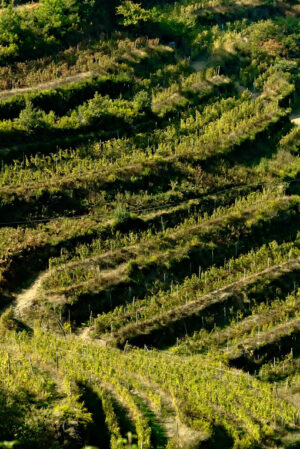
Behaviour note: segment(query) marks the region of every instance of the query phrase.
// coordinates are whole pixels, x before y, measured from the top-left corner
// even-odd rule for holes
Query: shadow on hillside
[[[220,425],[217,425],[213,427],[213,432],[211,438],[207,441],[202,443],[201,445],[201,449],[232,449],[234,445],[234,441],[227,431],[224,427]]]
[[[146,403],[138,396],[134,393],[134,399],[142,413],[147,419],[151,426],[151,447],[158,449],[164,449],[167,445],[167,438],[165,430],[160,424],[157,419],[155,415]]]
[[[104,410],[103,409],[102,402],[100,398],[88,385],[80,384],[81,396],[85,406],[92,416],[92,420],[87,426],[83,434],[84,445],[94,445],[104,449],[110,449],[110,435],[105,419],[106,419]]]
[[[290,335],[282,335],[278,334],[278,338],[274,341],[258,347],[251,351],[251,355],[245,352],[236,358],[229,360],[229,365],[236,368],[241,369],[252,374],[259,370],[261,366],[275,359],[283,359],[293,351],[293,357],[300,357],[300,333],[299,329],[294,331],[291,329]],[[289,374],[283,375],[278,374],[277,380],[281,380]]]
[[[222,300],[220,294],[220,301],[209,305],[201,311],[192,313],[188,316],[182,318],[179,311],[177,318],[170,323],[166,322],[167,323],[147,334],[141,333],[126,339],[129,343],[139,347],[147,346],[162,349],[166,349],[176,344],[177,338],[181,338],[187,336],[192,336],[194,332],[204,328],[208,331],[212,331],[216,326],[221,329],[230,325],[231,320],[235,318],[238,311],[242,311],[246,318],[251,312],[251,304],[258,304],[268,299],[271,302],[280,290],[283,298],[294,290],[295,280],[299,279],[300,271],[296,270],[290,273],[286,273],[264,284],[260,278],[249,286],[244,287],[242,291],[234,290],[230,293]],[[292,340],[296,352],[297,350],[295,341],[299,338],[294,336],[288,337],[277,344],[263,347],[261,351],[257,350],[257,359],[259,359],[261,364],[279,354],[285,355],[290,352]],[[232,365],[238,368],[243,368],[247,371],[254,372],[260,365],[243,356],[239,359],[232,361]],[[262,295],[260,291],[256,292],[261,286],[265,288],[267,298]],[[206,352],[209,348],[203,347],[202,352]],[[245,293],[247,296],[247,301],[245,301]],[[226,310],[226,318],[224,315],[224,310]]]
[[[148,294],[154,283],[163,278],[166,272],[163,288],[168,289],[172,283],[183,282],[186,276],[198,273],[200,264],[202,270],[206,270],[212,264],[212,253],[204,243],[211,241],[211,237],[202,237],[203,244],[195,247],[182,257],[171,261],[168,268],[158,262],[151,262],[141,267],[134,263],[126,281],[119,282],[99,291],[86,293],[77,296],[77,301],[65,308],[63,315],[67,316],[67,307],[70,311],[73,319],[79,324],[88,319],[91,310],[95,313],[105,313],[120,305],[132,301],[132,297],[141,298]],[[239,231],[238,255],[245,254],[251,249],[259,248],[263,244],[276,240],[278,244],[294,239],[300,224],[297,216],[292,212],[283,211],[270,220],[259,222],[243,235],[243,231]],[[221,242],[214,250],[214,265],[218,267],[224,265],[224,258],[228,260],[236,255],[236,243],[233,236],[228,233],[228,229],[238,227],[239,222],[233,221],[221,232],[218,238]],[[247,216],[243,218],[243,222],[247,220]],[[146,343],[152,344],[151,340]]]

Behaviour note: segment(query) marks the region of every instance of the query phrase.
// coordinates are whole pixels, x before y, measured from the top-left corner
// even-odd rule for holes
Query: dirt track
[[[0,91],[0,100],[5,100],[10,98],[15,95],[20,94],[28,93],[41,90],[54,89],[64,86],[64,85],[84,80],[92,76],[92,71],[87,71],[89,72],[84,72],[76,74],[68,77],[62,78],[47,82],[38,84],[31,87],[17,88],[6,90]]]

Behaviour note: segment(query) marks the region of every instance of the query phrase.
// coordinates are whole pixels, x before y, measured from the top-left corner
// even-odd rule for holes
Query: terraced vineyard
[[[300,129],[299,125],[300,81],[300,5],[298,1],[238,0],[121,1],[43,0],[31,3],[3,0],[0,13],[0,439],[0,448],[41,449],[119,448],[148,449],[300,449]]]

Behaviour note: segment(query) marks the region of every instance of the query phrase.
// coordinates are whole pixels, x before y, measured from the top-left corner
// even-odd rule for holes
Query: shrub
[[[32,102],[27,100],[25,108],[24,108],[20,113],[18,121],[22,129],[29,134],[30,134],[36,131],[45,127],[45,124],[42,111],[39,110],[34,108]]]
[[[1,328],[4,330],[16,330],[18,327],[17,321],[15,320],[14,315],[13,309],[10,307],[1,315],[0,324],[0,330]]]
[[[150,111],[152,106],[152,100],[151,96],[148,91],[142,90],[137,93],[134,98],[134,107],[138,110],[136,111],[143,112]]]
[[[130,214],[124,205],[118,204],[114,212],[115,223],[114,223],[115,225],[122,224],[126,223],[130,218]]]

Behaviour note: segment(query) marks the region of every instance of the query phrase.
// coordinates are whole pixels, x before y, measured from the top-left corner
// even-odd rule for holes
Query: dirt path
[[[16,88],[7,90],[0,91],[0,100],[5,100],[15,95],[20,94],[28,93],[41,90],[53,89],[61,87],[68,84],[84,80],[92,76],[92,71],[87,71],[89,72],[84,72],[64,78],[60,78],[52,81],[41,83],[34,86],[20,88]]]
[[[46,272],[41,272],[34,282],[31,284],[29,288],[25,289],[19,294],[16,296],[15,305],[15,309],[17,313],[18,314],[22,316],[26,310],[27,309],[29,308],[36,302],[38,294],[38,291],[43,281],[46,277],[48,275],[48,271],[44,271]]]
[[[162,401],[162,413],[159,417],[160,421],[165,429],[168,437],[175,440],[177,439],[181,448],[190,449],[199,447],[201,441],[205,441],[207,439],[207,435],[195,429],[188,427],[183,423],[179,421],[176,415],[176,409],[173,402],[172,398],[160,389],[159,388],[159,393],[161,397]]]
[[[300,126],[300,114],[299,116],[291,119],[292,123],[293,123],[298,126]]]
[[[40,273],[33,283],[27,288],[23,290],[20,294],[16,295],[15,304],[15,310],[18,315],[22,316],[31,307],[35,306],[37,303],[39,298],[38,294],[42,283],[47,277],[51,276],[52,272],[51,270],[47,270]],[[66,287],[63,292],[58,293],[54,290],[47,291],[47,294],[42,296],[41,301],[47,301],[58,306],[66,303],[66,299],[64,293],[72,290],[76,285],[76,287],[84,285],[93,287],[95,280],[94,278]],[[127,264],[124,263],[113,270],[107,270],[104,272],[99,273],[99,276],[96,280],[97,284],[101,281],[103,282],[103,288],[106,288],[106,284],[113,285],[121,280],[126,278],[124,274]],[[82,333],[82,339],[89,339],[89,330],[87,327]]]
[[[291,118],[291,122],[298,126],[300,126],[300,107],[299,107],[292,113]]]
[[[95,339],[92,335],[91,337],[90,330],[92,330],[88,327],[83,327],[85,328],[80,329],[77,336],[86,342],[90,342],[94,344],[96,344],[102,347],[107,347],[107,341],[98,337]]]

